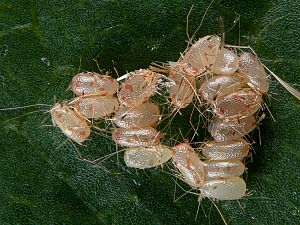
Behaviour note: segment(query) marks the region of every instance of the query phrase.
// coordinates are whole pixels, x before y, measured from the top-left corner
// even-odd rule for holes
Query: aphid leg
[[[215,204],[214,200],[209,197],[207,197],[212,203],[217,210],[223,221],[225,225],[229,225],[228,224],[224,216],[217,205]]]
[[[172,178],[175,183],[174,198],[174,200],[172,201],[176,202],[186,195],[189,194],[191,194],[198,195],[199,193],[191,191],[196,189],[191,188],[190,190],[185,190],[177,181]],[[175,193],[176,189],[176,185],[177,186],[185,193],[176,198],[176,191]]]
[[[68,139],[74,148],[79,158],[82,160],[83,158],[81,153],[72,141],[72,140],[68,138],[67,141]],[[78,144],[80,144],[79,142]]]
[[[193,114],[194,112],[194,108],[196,107],[193,107],[192,111],[190,115],[189,122],[191,126],[191,128],[194,132],[193,131],[193,135],[191,139],[192,141],[196,135],[197,136],[198,136],[198,132],[197,131],[199,127],[200,121],[197,123],[196,128],[194,125],[192,121]],[[200,114],[199,116],[199,120],[201,118]],[[194,105],[194,103],[192,104]]]

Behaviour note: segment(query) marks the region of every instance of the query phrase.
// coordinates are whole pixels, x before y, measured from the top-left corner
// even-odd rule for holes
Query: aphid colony
[[[73,101],[58,104],[51,109],[52,120],[69,138],[79,143],[85,141],[90,135],[89,119],[111,119],[117,127],[112,130],[112,139],[119,145],[126,147],[124,159],[127,166],[142,169],[149,168],[161,165],[170,159],[178,170],[180,179],[200,191],[200,199],[204,197],[221,200],[232,200],[241,198],[246,195],[246,183],[241,177],[245,170],[243,162],[249,151],[249,143],[243,137],[256,128],[259,119],[258,112],[263,103],[263,94],[267,93],[269,88],[269,82],[263,66],[253,54],[243,52],[239,54],[223,45],[219,36],[208,36],[201,38],[183,53],[177,62],[171,62],[163,66],[137,70],[126,75],[126,79],[121,85],[120,91],[118,82],[109,76],[89,72],[77,74],[71,81],[70,88],[77,96]],[[157,73],[158,71],[167,74],[167,80],[172,81],[168,91],[171,105],[177,110],[187,107],[196,98],[196,103],[211,108],[212,114],[208,130],[214,140],[209,141],[200,147],[202,156],[206,160],[201,160],[198,154],[187,142],[171,147],[161,144],[161,133],[155,129],[162,116],[158,105],[149,100],[158,90],[158,85],[164,82],[165,75]],[[117,92],[118,98],[114,96]]]

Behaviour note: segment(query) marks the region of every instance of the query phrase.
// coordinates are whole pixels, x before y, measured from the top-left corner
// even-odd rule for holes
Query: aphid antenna
[[[46,106],[51,107],[54,105],[44,104],[35,104],[31,105],[23,106],[11,107],[0,109],[0,111],[7,111],[21,109],[29,108],[39,106]]]
[[[257,54],[256,53],[252,47],[248,45],[248,46],[233,45],[226,44],[225,47],[230,48],[232,48],[240,50],[242,52],[246,52],[244,51],[243,50],[243,49],[247,49],[249,50],[258,58]]]
[[[117,153],[125,152],[126,150],[126,148],[119,150],[111,153],[104,156],[91,161],[90,161],[92,164],[101,163],[113,156],[119,154]]]
[[[279,17],[275,19],[270,22],[258,33],[258,37],[260,37],[263,33],[264,32],[268,29],[266,28],[268,28],[272,25],[273,25],[278,21],[288,16],[286,15]]]
[[[5,111],[18,110],[23,109],[37,107],[38,105],[38,107],[42,106],[53,107],[53,105],[38,103],[36,104],[24,106],[21,106],[11,107],[0,109],[0,111]],[[25,113],[17,117],[12,118],[4,121],[2,122],[4,123],[17,119],[22,118],[24,116],[32,114],[39,112],[42,112],[47,113],[51,111],[51,109],[40,109],[38,110],[37,110]]]
[[[228,33],[230,31],[238,24],[239,28],[239,45],[240,43],[240,14],[237,13],[237,12],[233,12],[236,14],[236,18],[234,19],[233,24],[230,28],[224,31],[224,34]],[[224,28],[224,24],[223,22],[223,26]]]
[[[211,6],[215,0],[211,0],[211,1],[205,11],[200,22],[200,23],[197,28],[194,32],[192,36],[190,38],[189,33],[189,18],[194,5],[192,5],[186,18],[186,32],[188,40],[188,44],[185,51],[183,52],[186,52],[191,44],[192,44],[192,42],[196,34],[199,30],[201,27],[208,12]]]

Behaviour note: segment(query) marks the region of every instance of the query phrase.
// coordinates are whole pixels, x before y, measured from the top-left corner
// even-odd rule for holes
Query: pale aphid
[[[239,58],[234,52],[222,47],[222,48],[218,53],[213,64],[212,65],[212,72],[217,75],[228,75],[232,74],[238,69],[239,65]]]
[[[122,146],[129,147],[136,147],[143,146],[145,147],[158,145],[160,142],[160,137],[159,133],[155,128],[151,127],[144,127],[142,128],[127,128],[129,129],[119,128],[115,129],[112,133],[112,139],[118,144]]]
[[[192,102],[195,91],[196,81],[194,76],[190,76],[189,74],[185,73],[180,73],[174,70],[169,74],[169,78],[173,80],[175,83],[175,85],[171,86],[169,89],[171,104],[175,106],[177,109],[181,109],[186,107]]]
[[[239,64],[239,68],[241,73],[245,78],[248,85],[255,90],[261,93],[267,93],[269,89],[269,81],[266,73],[263,66],[260,62],[258,58],[251,54],[250,53],[242,52],[240,55]]]
[[[246,195],[246,184],[244,180],[242,178],[238,177],[228,177],[230,178],[214,180],[207,182],[202,186],[200,190],[201,192],[199,196],[200,200],[201,199],[205,197],[211,198],[213,200],[235,200],[240,199]]]
[[[235,73],[231,75],[214,76],[206,81],[203,82],[200,87],[199,92],[203,99],[209,102],[211,102],[218,98],[219,98],[223,96],[234,92],[245,86],[246,84],[244,77],[240,74],[239,73]]]
[[[209,35],[211,36],[206,36],[202,38],[201,38],[196,42],[189,48],[186,50],[178,61],[177,64],[187,64],[193,68],[193,70],[198,71],[194,74],[199,75],[207,71],[207,67],[208,68],[215,63],[215,61],[216,57],[220,50],[221,41],[220,37],[213,35]]]
[[[156,103],[146,102],[131,108],[127,107],[120,108],[115,114],[113,120],[116,125],[122,128],[123,128],[146,127],[155,125],[159,120],[161,116],[160,113],[159,107]]]
[[[244,165],[241,161],[237,160],[225,160],[227,161],[219,160],[206,160],[204,161],[205,165],[204,169],[206,173],[206,180],[211,180],[222,179],[235,176],[239,176],[243,174],[245,170],[245,166]]]
[[[90,127],[85,119],[70,108],[67,104],[63,103],[58,103],[60,104],[55,105],[50,111],[52,118],[53,124],[59,127],[64,134],[69,138],[74,141],[78,143],[81,143],[88,139],[89,135],[90,137],[90,131],[91,133]]]
[[[69,87],[77,96],[86,95],[112,95],[118,91],[119,87],[118,81],[110,76],[92,72],[84,72],[78,74],[73,77]]]
[[[212,105],[212,109],[213,111],[218,117],[223,118],[231,119],[232,118],[240,118],[252,115],[260,109],[262,105],[263,101],[262,95],[259,93],[249,88],[244,88],[240,90],[227,95],[214,101]]]
[[[239,119],[230,119],[232,120],[218,118],[214,118],[208,127],[208,130],[211,135],[217,142],[221,142],[234,140],[242,137],[246,135],[256,128],[257,124],[256,118],[253,115]]]
[[[198,155],[190,145],[186,143],[176,145],[173,149],[173,163],[178,170],[180,171],[180,175],[185,182],[194,188],[198,188],[202,186],[205,181],[204,163],[201,161]]]
[[[151,96],[155,94],[157,90],[157,85],[160,80],[160,76],[157,73],[147,69],[142,69],[129,73],[129,76],[122,85],[122,86],[118,94],[118,97],[121,104],[127,107],[133,107],[142,103],[148,100]]]
[[[163,145],[156,145],[158,146],[146,147],[135,147],[127,148],[125,152],[124,157],[125,164],[129,167],[137,168],[140,169],[144,169],[159,166],[163,164],[169,160],[172,156],[172,151],[170,147]]]
[[[106,96],[94,95],[90,95],[86,96],[81,96],[70,102],[69,105],[72,106],[77,113],[80,114],[87,119],[95,119],[104,118],[115,112],[118,108],[119,107],[119,103],[117,98],[111,95]]]
[[[245,140],[241,138],[238,139],[230,141],[220,142],[214,141],[214,140],[207,143],[202,147],[202,153],[207,159],[214,160],[228,160],[232,159],[241,160],[245,158],[248,154],[249,150],[249,143]]]

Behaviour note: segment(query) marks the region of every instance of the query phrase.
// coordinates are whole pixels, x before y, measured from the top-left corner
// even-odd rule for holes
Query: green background
[[[82,0],[70,1],[28,1],[22,0],[14,1],[2,0],[0,4],[0,108],[30,105],[40,103],[52,104],[63,99],[70,98],[72,94],[65,91],[73,75],[77,73],[79,66],[81,71],[89,70],[98,71],[93,59],[97,59],[101,68],[112,71],[115,61],[120,74],[136,69],[149,67],[150,62],[176,60],[186,46],[186,17],[191,5],[195,3],[190,19],[190,34],[196,29],[210,1],[165,0],[139,1],[86,1]],[[172,176],[164,172],[160,168],[141,171],[126,168],[122,160],[121,153],[119,163],[114,156],[104,163],[111,173],[78,159],[73,146],[58,128],[42,125],[51,125],[49,114],[41,112],[30,114],[25,114],[42,108],[34,107],[22,110],[0,111],[0,224],[15,224],[223,224],[222,220],[216,209],[207,198],[202,203],[204,211],[200,208],[197,221],[194,222],[198,204],[196,195],[186,195],[174,203],[175,183]],[[299,191],[300,105],[298,101],[287,93],[273,78],[267,102],[276,122],[272,120],[269,112],[260,127],[261,145],[257,144],[253,145],[254,150],[253,161],[247,164],[248,169],[245,178],[252,195],[239,201],[230,201],[217,203],[219,209],[229,224],[300,224]],[[251,45],[269,68],[286,81],[300,88],[300,44],[299,40],[300,28],[300,0],[255,0],[234,1],[216,0],[208,11],[203,24],[196,37],[219,33],[218,17],[224,18],[226,30],[231,27],[238,14],[240,15],[240,25],[226,33],[226,44]],[[108,154],[115,151],[114,143],[100,135],[93,133],[91,141],[87,141],[86,146],[76,146],[85,156],[92,159]],[[187,127],[188,115],[184,114],[173,123],[177,126]],[[205,130],[201,128],[198,141],[204,141]],[[185,193],[177,187],[176,197]],[[258,142],[258,130],[252,138]]]

